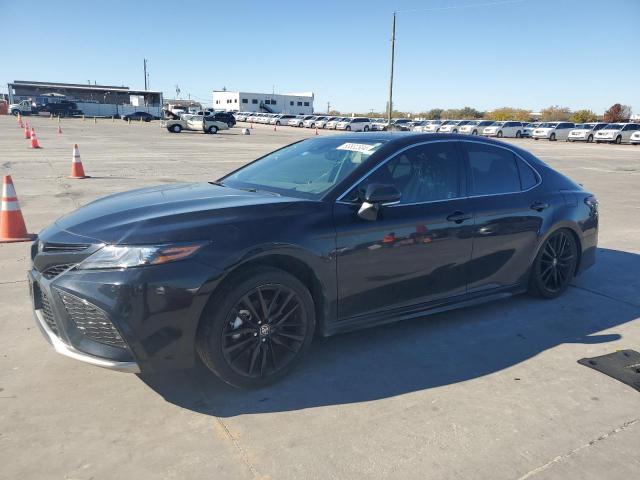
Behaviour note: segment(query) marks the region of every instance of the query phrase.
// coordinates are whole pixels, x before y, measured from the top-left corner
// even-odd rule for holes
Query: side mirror
[[[368,185],[364,194],[364,199],[358,211],[358,216],[364,220],[373,221],[377,219],[379,210],[381,206],[390,205],[399,203],[401,196],[401,192],[399,192],[395,186],[391,185],[379,184],[374,183],[369,185]]]

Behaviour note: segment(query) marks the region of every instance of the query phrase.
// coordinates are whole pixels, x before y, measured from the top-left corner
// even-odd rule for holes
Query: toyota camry
[[[317,137],[289,145],[260,158],[217,180],[145,188],[104,197],[64,216],[41,232],[31,251],[33,266],[28,275],[36,321],[46,338],[59,353],[90,364],[126,372],[152,372],[193,366],[199,360],[224,381],[237,387],[260,387],[289,373],[301,360],[315,336],[327,336],[359,328],[420,317],[428,314],[526,292],[549,300],[565,292],[573,277],[594,264],[598,229],[598,203],[593,195],[522,148],[492,140],[458,135],[380,132]]]

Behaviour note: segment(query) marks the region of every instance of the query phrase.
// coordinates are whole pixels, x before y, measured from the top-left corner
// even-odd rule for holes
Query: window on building
[[[276,105],[277,104],[276,100],[271,100],[271,105]]]
[[[234,103],[237,103],[237,99],[234,99]]]
[[[302,106],[302,102],[297,102],[297,106]]]
[[[266,100],[263,102],[267,105],[271,104],[271,101],[267,99],[268,100]]]
[[[252,104],[257,104],[258,102],[258,100],[256,99],[252,99]]]
[[[309,106],[309,102],[304,102],[304,106]]]
[[[242,98],[242,103],[246,103],[244,104],[248,103],[248,99],[244,98],[243,100]]]
[[[290,101],[290,106],[294,106],[294,101]]]

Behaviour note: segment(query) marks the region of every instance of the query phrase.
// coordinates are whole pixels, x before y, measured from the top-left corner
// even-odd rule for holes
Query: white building
[[[267,112],[293,114],[312,114],[314,95],[312,92],[281,94],[254,93],[234,91],[213,91],[213,110],[236,111]]]

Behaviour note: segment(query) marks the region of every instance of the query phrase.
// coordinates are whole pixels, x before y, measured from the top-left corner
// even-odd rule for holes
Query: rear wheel
[[[502,131],[498,131],[497,136],[498,138],[502,138],[503,137],[503,133]]]
[[[544,298],[554,298],[562,294],[568,287],[576,269],[577,261],[577,245],[572,233],[564,228],[553,233],[543,244],[532,266],[529,290],[531,294]]]
[[[345,130],[350,131],[351,129],[351,128],[348,124],[345,129]]]
[[[307,288],[295,277],[281,270],[269,267],[258,267],[237,277],[222,288],[209,302],[203,313],[197,341],[197,351],[207,367],[224,381],[236,387],[255,388],[270,384],[288,373],[299,363],[311,343],[315,327],[315,316],[313,300]]]
[[[478,135],[478,131],[477,130],[473,130],[472,135]]]
[[[587,143],[592,143],[593,141],[593,135],[589,135],[587,141]]]
[[[521,132],[519,131],[517,131],[516,134],[516,138],[521,138],[522,136]]]
[[[171,131],[174,133],[180,133],[182,131],[182,127],[179,125],[173,125],[175,126],[171,127]]]
[[[213,125],[209,127],[208,132],[210,134],[216,134],[218,131],[218,127],[214,125]]]
[[[364,126],[364,131],[367,132],[369,131],[369,126],[364,125],[366,126]]]

